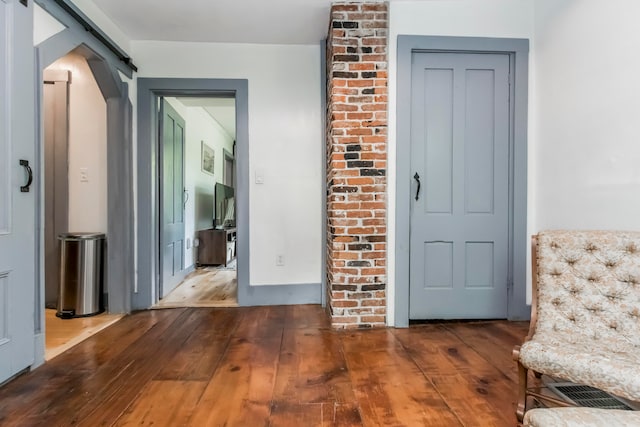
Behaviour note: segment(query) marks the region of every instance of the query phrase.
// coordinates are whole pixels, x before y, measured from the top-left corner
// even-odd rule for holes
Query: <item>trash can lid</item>
[[[94,240],[105,239],[106,235],[104,233],[92,232],[69,232],[67,233],[61,233],[58,237],[59,240]]]

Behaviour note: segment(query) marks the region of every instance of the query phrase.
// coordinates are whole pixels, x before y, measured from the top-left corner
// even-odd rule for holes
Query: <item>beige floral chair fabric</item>
[[[600,231],[547,231],[539,234],[534,252],[534,300],[530,333],[522,347],[513,352],[519,364],[521,384],[518,414],[520,421],[525,410],[527,370],[582,384],[586,384],[640,402],[640,232]]]
[[[635,427],[640,426],[640,412],[621,410],[609,410],[589,408],[547,408],[543,409],[533,409],[525,413],[523,427],[626,427]]]

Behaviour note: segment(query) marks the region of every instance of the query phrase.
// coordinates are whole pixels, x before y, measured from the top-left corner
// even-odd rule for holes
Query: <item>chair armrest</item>
[[[532,292],[531,313],[531,317],[528,334],[525,339],[524,342],[530,341],[535,333],[536,329],[538,314],[537,310],[538,296],[538,236],[534,234],[531,238],[531,252],[532,274]]]

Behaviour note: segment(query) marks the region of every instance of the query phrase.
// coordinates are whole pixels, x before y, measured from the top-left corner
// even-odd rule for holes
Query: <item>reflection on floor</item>
[[[204,267],[197,269],[186,277],[184,281],[180,284],[153,308],[197,307],[237,307],[237,274],[236,269],[220,267]]]
[[[45,360],[49,360],[95,334],[119,320],[124,315],[120,314],[111,314],[103,313],[95,316],[67,319],[61,319],[55,316],[56,310],[50,309],[45,309]]]

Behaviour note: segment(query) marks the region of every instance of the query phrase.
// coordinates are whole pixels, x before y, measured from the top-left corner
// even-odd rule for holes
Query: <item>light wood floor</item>
[[[74,346],[122,318],[123,314],[110,314],[104,313],[94,316],[79,318],[65,319],[61,319],[55,316],[56,310],[50,309],[45,309],[45,360],[49,360]]]
[[[515,426],[514,411],[517,375],[511,356],[512,345],[520,343],[527,331],[527,322],[493,322],[431,324],[403,329],[386,329],[355,331],[335,331],[330,328],[324,312],[320,306],[279,306],[246,308],[198,308],[144,311],[130,315],[40,367],[0,389],[0,425],[7,426],[100,426],[127,425],[190,426]]]
[[[187,276],[184,281],[157,304],[155,308],[196,307],[235,307],[238,305],[237,300],[237,273],[235,270],[212,267],[206,267],[204,268],[199,268]]]

